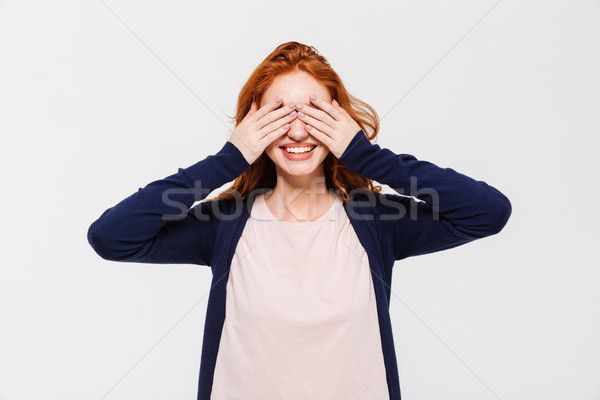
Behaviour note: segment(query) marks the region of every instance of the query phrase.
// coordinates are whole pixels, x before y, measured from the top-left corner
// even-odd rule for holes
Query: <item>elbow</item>
[[[100,223],[96,221],[88,228],[87,237],[88,242],[95,252],[103,259],[111,261],[132,262],[143,256],[149,249],[153,241],[140,245],[129,240],[125,241],[120,241],[116,238],[117,234],[113,231],[103,229]]]
[[[111,248],[107,241],[102,234],[100,230],[94,222],[88,229],[87,234],[87,238],[88,242],[94,251],[103,259],[112,261],[116,260],[114,253]]]
[[[127,261],[130,257],[128,248],[122,248],[115,239],[111,239],[114,235],[103,231],[98,221],[96,221],[88,228],[87,237],[88,242],[95,252],[103,259],[111,261]]]
[[[497,201],[492,210],[493,211],[492,216],[489,227],[489,235],[497,234],[503,230],[511,216],[512,212],[512,206],[510,200],[506,196],[501,193],[497,197]]]
[[[103,259],[113,261],[117,260],[115,252],[115,246],[110,242],[109,238],[114,236],[107,227],[106,219],[105,219],[110,210],[110,208],[101,214],[99,218],[92,222],[87,231],[87,241],[95,252]]]

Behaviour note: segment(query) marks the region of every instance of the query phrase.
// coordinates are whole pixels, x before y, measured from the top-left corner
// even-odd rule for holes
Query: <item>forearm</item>
[[[466,235],[474,237],[482,237],[499,232],[505,225],[511,213],[511,204],[507,197],[498,190],[484,182],[473,179],[450,168],[442,168],[430,162],[419,160],[409,154],[396,154],[390,150],[371,143],[361,129],[355,136],[339,160],[354,172],[387,185],[401,194],[415,197],[426,202],[437,212],[452,223],[457,230]]]
[[[249,165],[238,149],[229,141],[218,152],[186,168],[179,168],[177,173],[148,184],[106,211],[88,228],[88,241],[97,253],[114,258],[126,258],[141,251],[151,243],[165,224],[179,218],[183,218],[194,202],[204,199],[211,192],[240,175]]]

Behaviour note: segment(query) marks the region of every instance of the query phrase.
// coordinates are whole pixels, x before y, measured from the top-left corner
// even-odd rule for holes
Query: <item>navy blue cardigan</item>
[[[511,213],[511,202],[500,191],[482,181],[477,181],[450,168],[442,168],[408,154],[396,154],[369,141],[361,129],[353,138],[339,161],[356,173],[388,185],[400,194],[375,193],[364,190],[352,192],[344,207],[358,238],[368,255],[376,297],[380,332],[390,400],[401,400],[398,371],[389,311],[393,265],[396,261],[409,257],[448,249],[500,232],[507,222]],[[125,262],[210,265],[212,272],[212,281],[207,308],[200,363],[198,400],[210,400],[214,370],[225,316],[226,284],[232,258],[254,200],[253,195],[245,199],[195,202],[206,198],[210,192],[235,179],[250,166],[237,147],[228,140],[218,152],[170,176],[150,183],[104,212],[88,227],[88,242],[103,259]]]

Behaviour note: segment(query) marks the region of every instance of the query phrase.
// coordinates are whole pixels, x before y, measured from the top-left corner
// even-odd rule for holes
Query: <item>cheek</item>
[[[280,151],[278,147],[273,144],[270,144],[264,151],[267,155],[271,161],[275,161],[277,156],[277,152]]]
[[[324,159],[329,153],[329,149],[325,146],[322,144],[320,144],[319,147],[322,154],[322,159]]]
[[[278,150],[274,143],[272,143],[264,149],[266,153],[271,155],[274,154],[276,150]]]

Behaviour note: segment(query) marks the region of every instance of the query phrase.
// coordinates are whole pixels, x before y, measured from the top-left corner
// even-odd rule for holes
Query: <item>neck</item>
[[[322,167],[311,174],[292,176],[284,173],[277,168],[277,182],[275,188],[265,194],[265,200],[270,210],[276,217],[285,221],[295,222],[313,220],[325,214],[330,208],[335,200],[336,195],[331,191],[327,189]]]

